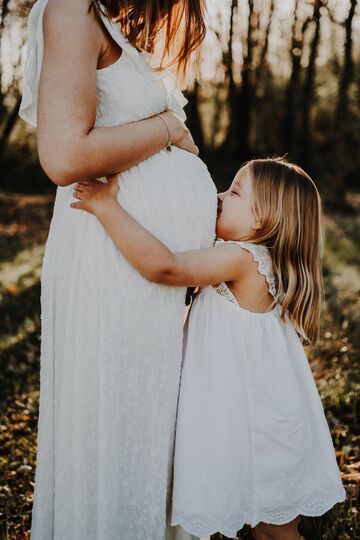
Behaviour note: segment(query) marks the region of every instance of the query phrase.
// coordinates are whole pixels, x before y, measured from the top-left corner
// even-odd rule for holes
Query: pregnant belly
[[[212,245],[215,237],[215,229],[217,202],[216,189],[205,164],[193,154],[174,147],[172,153],[164,150],[126,171],[118,174],[119,190],[118,200],[127,211],[171,249],[176,251],[195,249]],[[84,242],[89,250],[103,244],[104,232],[103,227],[92,214],[71,208],[70,204],[78,200],[73,195],[74,186],[58,187],[46,250],[61,258],[69,258],[77,246]],[[112,242],[107,242],[111,249],[115,249]]]
[[[197,157],[190,153],[175,147],[172,152],[162,151],[129,170],[119,174],[119,193],[118,200],[136,219],[171,248],[175,250],[195,249],[199,247],[210,245],[214,239],[217,203],[216,189],[205,164]]]

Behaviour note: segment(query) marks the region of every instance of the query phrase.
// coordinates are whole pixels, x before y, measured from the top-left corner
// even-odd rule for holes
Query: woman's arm
[[[44,32],[44,55],[39,85],[38,120],[38,146],[40,162],[46,173],[55,184],[63,186],[71,184],[77,180],[90,179],[116,173],[125,170],[149,157],[164,148],[168,139],[168,132],[162,120],[156,117],[116,127],[94,128],[96,116],[96,75],[97,63],[103,47],[103,35],[93,11],[88,12],[89,0],[49,0],[44,12],[43,26]],[[169,110],[165,115],[173,132],[173,143],[198,153],[186,126]]]
[[[240,279],[242,273],[247,271],[249,263],[252,259],[250,254],[235,244],[229,244],[219,245],[209,248],[179,253],[173,253],[159,240],[134,219],[117,201],[118,183],[116,177],[111,177],[107,185],[100,182],[80,182],[75,186],[74,197],[78,198],[79,202],[71,203],[72,208],[84,210],[96,216],[112,240],[117,249],[124,255],[133,267],[149,280],[157,283],[176,286],[202,286]]]

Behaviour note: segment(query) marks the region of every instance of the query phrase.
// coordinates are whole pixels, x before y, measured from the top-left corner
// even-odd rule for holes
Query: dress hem
[[[238,531],[242,529],[246,524],[254,527],[261,522],[276,525],[282,525],[288,523],[294,519],[299,515],[309,517],[318,517],[324,514],[332,508],[336,504],[345,501],[347,495],[345,489],[343,495],[338,494],[334,499],[330,499],[323,507],[313,511],[300,506],[298,512],[289,514],[285,519],[277,520],[272,518],[268,515],[262,515],[258,518],[254,520],[244,520],[244,518],[240,518],[236,527],[236,529],[227,529],[220,525],[217,527],[210,529],[196,529],[190,526],[188,527],[180,517],[175,517],[171,522],[171,527],[180,526],[185,531],[193,536],[202,537],[210,536],[214,534],[219,533],[229,538],[236,538]]]

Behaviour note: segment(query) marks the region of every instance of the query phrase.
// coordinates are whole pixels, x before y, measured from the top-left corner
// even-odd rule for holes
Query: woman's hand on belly
[[[171,139],[171,144],[185,150],[198,156],[199,154],[199,149],[196,145],[190,131],[185,124],[173,111],[170,110],[163,113],[162,112],[162,116],[165,120],[169,128]]]

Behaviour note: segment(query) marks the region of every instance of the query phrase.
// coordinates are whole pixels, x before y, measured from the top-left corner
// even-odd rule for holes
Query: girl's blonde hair
[[[316,342],[319,333],[321,304],[323,296],[322,266],[323,238],[322,206],[319,193],[312,179],[302,168],[281,158],[269,158],[249,161],[246,165],[249,167],[253,182],[254,214],[261,228],[250,240],[254,243],[266,245],[270,250],[277,287],[277,293],[274,303],[279,303],[282,308],[282,320],[287,314],[304,341],[312,344]]]

